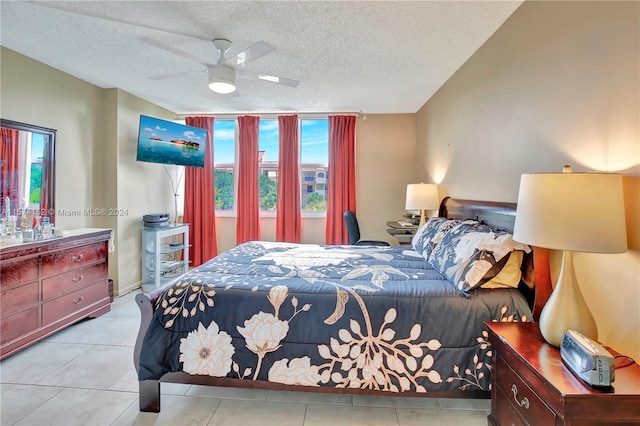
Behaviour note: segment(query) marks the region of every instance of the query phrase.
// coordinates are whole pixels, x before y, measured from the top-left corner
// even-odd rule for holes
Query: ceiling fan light
[[[236,88],[235,82],[236,74],[234,69],[225,65],[219,65],[214,67],[209,67],[209,88],[216,93],[227,94],[234,92]]]
[[[209,88],[213,91],[220,94],[229,94],[235,91],[236,89],[235,85],[231,83],[225,82],[215,81],[209,83]]]

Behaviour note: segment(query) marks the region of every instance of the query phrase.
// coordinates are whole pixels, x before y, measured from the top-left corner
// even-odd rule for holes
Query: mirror
[[[19,217],[25,217],[31,220],[34,216],[49,217],[51,222],[55,224],[55,144],[56,130],[4,119],[0,119],[0,129],[2,137],[2,144],[0,148],[0,216],[4,218],[7,214]]]

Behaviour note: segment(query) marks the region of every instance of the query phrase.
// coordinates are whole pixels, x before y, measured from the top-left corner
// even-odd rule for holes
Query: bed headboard
[[[516,203],[456,199],[446,196],[442,201],[439,208],[439,216],[454,219],[474,219],[491,226],[513,232],[516,212]],[[533,247],[532,255],[526,256],[523,262],[523,281],[526,285],[522,289],[525,296],[529,300],[533,310],[534,320],[538,320],[541,311],[552,292],[549,264],[548,249]]]

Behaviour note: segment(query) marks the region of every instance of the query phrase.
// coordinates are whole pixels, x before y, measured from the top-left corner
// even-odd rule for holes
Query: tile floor
[[[85,425],[302,425],[310,426],[323,425],[402,425],[486,425],[490,400],[372,397],[223,388],[172,384],[162,384],[162,413],[141,413],[138,409],[137,380],[132,359],[134,346],[139,324],[139,312],[134,300],[134,293],[116,298],[109,313],[101,317],[80,322],[5,360],[0,363],[0,425],[76,426]]]

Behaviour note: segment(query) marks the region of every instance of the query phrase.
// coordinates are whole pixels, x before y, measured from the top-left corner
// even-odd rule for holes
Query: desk
[[[413,236],[418,228],[418,225],[412,226],[403,226],[397,221],[386,221],[387,229],[387,233],[394,236],[397,240],[400,245],[410,245]]]

